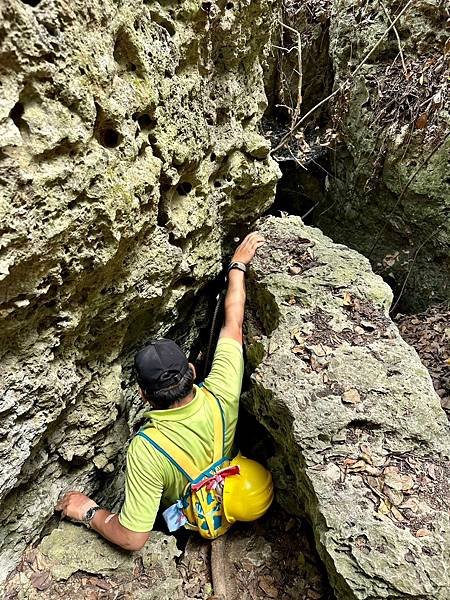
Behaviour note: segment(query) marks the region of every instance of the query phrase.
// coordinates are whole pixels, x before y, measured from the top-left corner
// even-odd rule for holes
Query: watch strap
[[[91,526],[91,522],[95,515],[98,510],[101,510],[101,507],[97,505],[97,506],[90,507],[86,512],[83,518],[83,522],[89,529]]]
[[[232,261],[228,267],[228,272],[233,269],[237,269],[243,272],[244,273],[246,273],[247,269],[246,265],[244,263],[237,261]]]

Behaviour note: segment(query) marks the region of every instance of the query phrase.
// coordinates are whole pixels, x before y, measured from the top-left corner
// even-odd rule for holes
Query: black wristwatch
[[[234,261],[233,263],[232,261],[228,267],[228,272],[233,269],[237,269],[243,272],[244,273],[246,273],[247,269],[246,265],[243,263],[238,261]]]
[[[86,512],[82,520],[82,521],[89,529],[91,526],[91,522],[95,515],[98,510],[102,510],[100,506],[93,506],[95,507],[90,507]]]

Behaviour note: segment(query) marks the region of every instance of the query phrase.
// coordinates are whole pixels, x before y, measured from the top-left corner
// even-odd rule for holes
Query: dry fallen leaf
[[[34,588],[40,591],[43,591],[49,588],[52,584],[52,579],[50,573],[46,572],[37,572],[32,574],[30,579],[32,584]]]
[[[387,515],[390,513],[391,507],[390,502],[387,500],[381,500],[380,505],[377,512],[383,515]]]
[[[274,341],[272,340],[270,340],[268,346],[268,354],[269,356],[275,353],[280,347],[280,345]]]
[[[368,474],[373,477],[377,477],[381,475],[381,473],[380,469],[373,466],[369,464],[367,464],[366,469],[365,469]]]
[[[268,576],[261,576],[258,580],[258,582],[259,586],[268,597],[273,598],[277,598],[278,596],[278,592],[276,588],[274,587],[272,578]]]
[[[343,305],[346,306],[353,306],[353,299],[351,294],[347,291],[345,291],[343,297]]]
[[[362,460],[357,460],[353,465],[349,466],[348,470],[352,472],[361,472],[366,470],[367,466],[367,464]]]
[[[304,347],[299,345],[295,346],[290,350],[295,354],[299,354],[304,352]]]
[[[427,126],[428,120],[428,115],[425,111],[418,116],[418,117],[415,122],[415,129],[423,129]]]
[[[429,477],[434,480],[436,479],[435,465],[433,464],[429,464],[427,469]]]
[[[401,512],[394,506],[391,507],[391,512],[393,516],[398,522],[402,522],[405,520]]]
[[[428,530],[424,528],[422,528],[416,531],[415,536],[419,538],[421,537],[425,537],[431,535],[431,532]]]
[[[399,473],[399,468],[396,466],[387,466],[384,470],[384,474],[393,473]]]
[[[388,268],[393,266],[397,260],[399,256],[399,252],[396,252],[391,255],[387,254],[383,259],[382,261],[385,268]]]
[[[419,503],[417,499],[413,497],[409,498],[399,506],[403,509],[408,509],[415,513],[417,513],[419,508]]]
[[[346,391],[345,391],[342,396],[342,401],[345,403],[356,404],[362,401],[359,392],[355,389],[351,389]]]
[[[370,475],[366,477],[367,481],[367,484],[372,488],[375,490],[381,491],[382,487],[380,480],[375,476]],[[365,471],[368,471],[367,467]]]
[[[402,503],[404,499],[403,493],[400,491],[393,489],[392,489],[387,486],[385,486],[383,490],[383,491],[387,497],[394,506],[400,506]]]
[[[385,472],[384,475],[384,481],[386,485],[395,490],[400,491],[406,491],[412,488],[414,483],[412,478],[410,475],[404,474]]]

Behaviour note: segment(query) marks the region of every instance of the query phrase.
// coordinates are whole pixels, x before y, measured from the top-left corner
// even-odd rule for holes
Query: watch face
[[[98,509],[98,507],[92,507],[88,509],[85,515],[85,519],[84,520],[88,522],[91,521],[95,514]]]

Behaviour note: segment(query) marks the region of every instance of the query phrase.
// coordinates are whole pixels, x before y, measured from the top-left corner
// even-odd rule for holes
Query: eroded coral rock
[[[415,352],[401,337],[388,315],[392,295],[387,285],[371,271],[368,260],[343,245],[335,244],[318,230],[304,226],[299,218],[270,218],[260,225],[267,242],[253,262],[248,292],[253,316],[248,336],[249,358],[255,367],[247,405],[273,437],[278,454],[272,465],[280,499],[292,512],[305,512],[311,520],[318,549],[340,600],[399,599],[415,597],[430,600],[446,600],[450,594],[450,582],[447,569],[450,560],[449,479],[450,430],[429,375]]]
[[[65,596],[69,598],[97,596],[96,590],[110,590],[110,594],[130,596],[150,600],[162,598],[180,599],[184,597],[182,593],[182,578],[177,569],[175,560],[182,552],[177,549],[175,537],[153,531],[143,550],[133,553],[122,551],[83,526],[65,522],[44,538],[37,548],[29,550],[26,556],[25,563],[20,572],[9,580],[5,590],[7,598],[18,598],[30,600],[41,598],[51,600]]]

